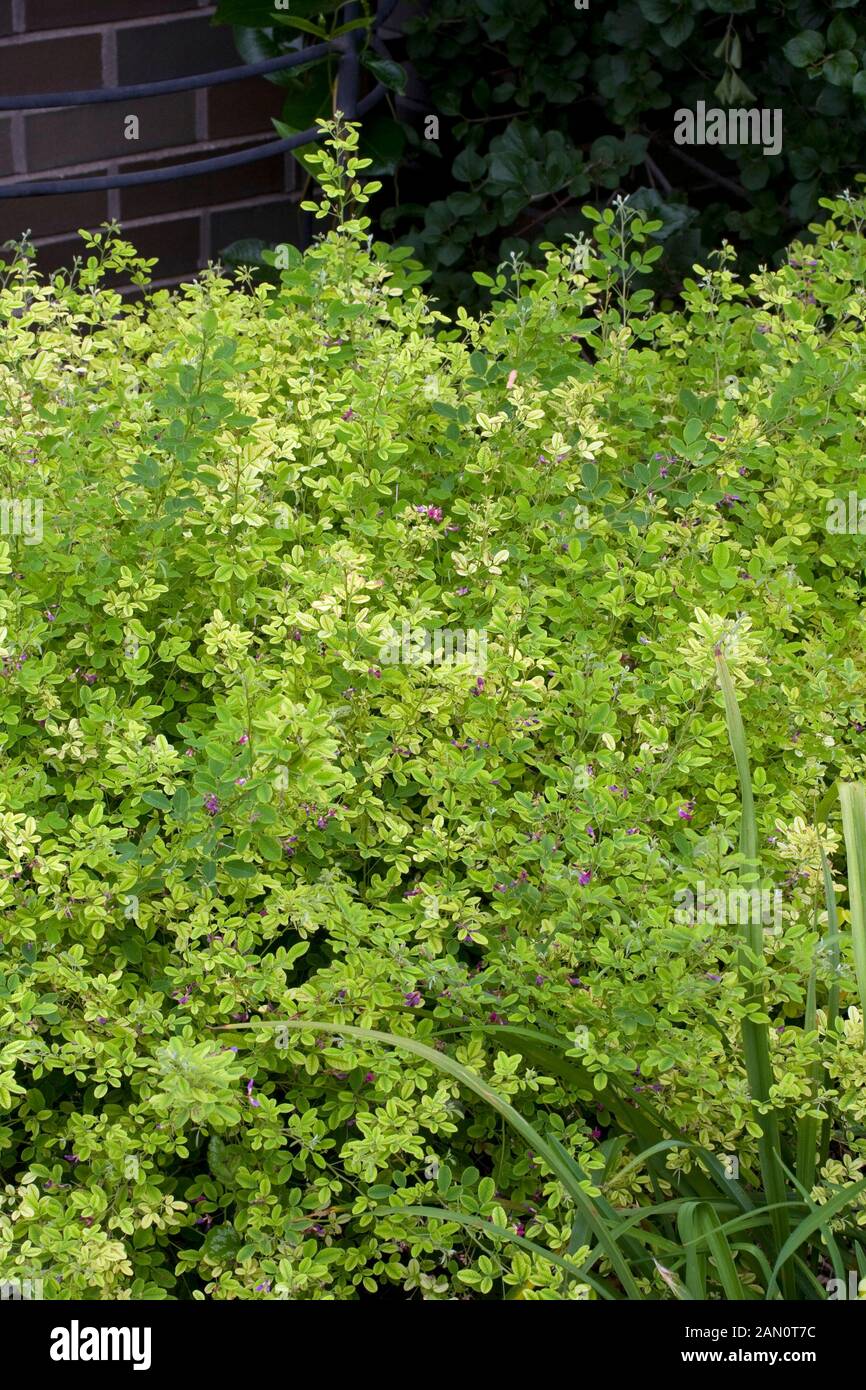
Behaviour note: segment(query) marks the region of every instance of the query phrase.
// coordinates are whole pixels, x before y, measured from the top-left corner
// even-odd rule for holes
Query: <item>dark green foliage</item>
[[[439,140],[425,139],[424,113],[400,123],[393,114],[379,114],[370,133],[377,173],[389,177],[376,209],[383,229],[410,242],[432,272],[438,296],[466,302],[472,270],[583,229],[582,203],[604,204],[618,190],[663,222],[656,236],[666,252],[657,270],[658,284],[675,291],[691,264],[729,237],[745,254],[746,268],[773,262],[816,212],[819,196],[837,194],[863,165],[866,131],[866,16],[853,0],[781,0],[773,5],[742,0],[591,0],[588,10],[577,10],[571,0],[441,0],[413,18],[396,56],[410,61],[429,97],[428,111],[439,118]],[[673,140],[675,110],[694,107],[700,99],[709,107],[781,109],[783,116],[783,150],[770,157],[754,146],[678,147]],[[283,120],[293,129],[306,129],[313,117],[330,114],[336,61],[328,58],[302,77],[283,77],[287,92]],[[238,25],[262,25],[269,7],[260,0],[222,0],[217,18]],[[308,24],[315,14],[325,34],[343,18],[335,7],[312,0],[290,8]],[[284,16],[256,40],[263,52],[278,52],[299,35]],[[371,76],[400,91],[403,77],[370,48],[366,57]],[[242,52],[252,53],[250,31],[243,31]]]

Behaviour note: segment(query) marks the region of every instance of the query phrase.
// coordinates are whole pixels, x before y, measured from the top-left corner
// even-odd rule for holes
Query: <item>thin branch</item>
[[[747,201],[747,195],[740,185],[718,173],[692,156],[685,154],[681,148],[675,145],[666,144],[666,148],[678,159],[690,167],[706,176],[712,183],[727,190],[737,197]]]
[[[651,176],[658,181],[665,195],[669,195],[672,191],[673,186],[656,162],[652,158],[649,154],[646,154],[644,162]]]

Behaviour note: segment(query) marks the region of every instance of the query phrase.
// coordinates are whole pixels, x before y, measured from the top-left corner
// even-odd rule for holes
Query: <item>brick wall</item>
[[[154,275],[158,284],[178,283],[215,258],[226,245],[241,236],[298,242],[302,236],[295,162],[283,155],[233,170],[166,183],[103,192],[1,200],[0,243],[29,229],[45,270],[67,264],[82,244],[75,234],[79,227],[93,228],[114,217],[143,255],[160,257]],[[157,81],[241,64],[229,28],[210,24],[215,5],[199,0],[0,0],[0,91],[9,96]],[[251,147],[276,136],[270,119],[281,111],[281,89],[260,77],[217,87],[142,100],[63,109],[0,113],[0,184],[31,176],[54,178],[131,171],[194,160]],[[126,138],[130,115],[138,118],[138,139]]]

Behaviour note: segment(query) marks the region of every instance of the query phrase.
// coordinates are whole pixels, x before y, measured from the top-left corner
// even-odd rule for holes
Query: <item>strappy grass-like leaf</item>
[[[612,1291],[608,1283],[591,1275],[586,1267],[579,1267],[547,1249],[529,1238],[495,1224],[481,1217],[444,1207],[420,1205],[382,1206],[371,1210],[370,1214],[382,1217],[397,1215],[409,1216],[455,1224],[482,1233],[487,1237],[516,1246],[542,1258],[556,1268],[561,1270],[574,1282],[589,1285],[607,1301],[616,1300],[619,1296]]]
[[[752,1099],[759,1104],[769,1105],[772,1076],[768,1025],[756,1020],[752,1015],[764,1013],[764,999],[758,973],[763,963],[763,924],[759,921],[748,922],[741,930],[738,970],[746,985],[746,1015],[742,1018],[741,1031],[747,1076]],[[741,880],[748,886],[754,881],[758,870],[757,829],[746,736],[733,683],[724,656],[717,650],[716,661],[730,741],[739,778],[741,797],[740,851],[742,856]],[[772,1211],[777,1248],[784,1246],[789,1227],[785,1205],[787,1197],[778,1121],[772,1112],[761,1114],[755,1109],[754,1117],[761,1130],[758,1148],[764,1192]],[[791,1297],[790,1280],[785,1278],[786,1296]]]
[[[707,1202],[683,1202],[678,1215],[678,1224],[686,1251],[686,1281],[690,1287],[700,1289],[700,1298],[707,1299],[707,1283],[708,1261],[712,1257],[718,1277],[728,1300],[744,1302],[749,1296],[739,1277],[731,1249],[716,1212]]]
[[[828,964],[832,973],[832,980],[828,993],[826,1016],[826,1027],[828,1036],[833,1036],[839,1011],[840,983],[839,979],[840,961],[840,942],[836,895],[829,863],[822,843],[820,849],[824,894],[828,920],[827,929],[827,946]],[[828,1158],[831,1127],[829,1116],[822,1125],[819,1146],[819,1164],[822,1168]]]
[[[838,1193],[822,1206],[816,1207],[798,1224],[784,1244],[780,1251],[773,1269],[770,1285],[767,1291],[767,1297],[771,1295],[777,1285],[780,1272],[791,1257],[804,1243],[809,1237],[818,1231],[829,1232],[829,1224],[832,1217],[852,1202],[854,1197],[866,1187],[866,1179],[863,1179]]]
[[[861,1015],[864,1021],[864,1042],[866,1042],[866,787],[859,783],[842,783],[840,787],[843,827],[846,849],[852,944]]]
[[[227,1031],[263,1030],[280,1027],[313,1034],[328,1032],[408,1052],[423,1059],[440,1071],[452,1077],[486,1102],[502,1116],[546,1164],[568,1193],[583,1216],[628,1297],[640,1300],[640,1290],[616,1240],[611,1237],[594,1200],[586,1192],[573,1162],[555,1139],[547,1139],[494,1089],[475,1073],[448,1055],[410,1037],[352,1025],[315,1020],[283,1020],[230,1025]]]

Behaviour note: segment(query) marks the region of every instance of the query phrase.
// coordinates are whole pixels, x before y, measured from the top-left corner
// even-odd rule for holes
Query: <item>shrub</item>
[[[325,212],[340,204],[346,220],[280,270],[276,287],[210,273],[179,291],[124,302],[104,278],[148,269],[111,230],[86,238],[88,257],[75,274],[39,279],[25,248],[4,265],[0,304],[8,325],[0,355],[4,459],[0,867],[2,889],[0,1261],[4,1277],[41,1275],[48,1297],[358,1299],[396,1288],[409,1296],[536,1299],[775,1291],[765,1221],[729,1233],[733,1277],[717,1233],[719,1171],[735,1156],[745,1203],[763,1205],[760,1142],[773,1122],[788,1167],[808,1125],[820,1132],[791,1193],[791,1225],[814,1223],[786,1273],[799,1295],[821,1296],[827,1273],[857,1268],[864,1216],[864,1042],[845,898],[824,890],[843,853],[834,782],[864,775],[860,539],[826,525],[834,501],[856,493],[863,433],[864,202],[841,197],[780,269],[738,281],[727,249],[685,284],[683,312],[656,314],[637,285],[652,228],[625,203],[597,217],[588,267],[567,246],[490,283],[492,312],[448,320],[423,294],[409,253],[368,242],[354,134],[342,130],[319,160]],[[680,892],[736,885],[753,856],[738,849],[742,792],[728,740],[716,653],[726,654],[750,741],[755,837],[765,878],[783,897],[783,929],[749,959],[736,924],[681,921]],[[768,1095],[752,1094],[739,1039],[744,1021],[766,1039]],[[652,1206],[697,1194],[680,1209],[680,1247],[652,1222]],[[643,1232],[609,1237],[627,1208],[647,1208]],[[404,1037],[399,1054],[358,1029]],[[668,1135],[648,1158],[647,1134]]]
[[[359,34],[367,85],[382,80],[394,93],[406,89],[406,59],[418,77],[429,117],[415,105],[380,107],[365,120],[366,150],[386,184],[378,206],[383,227],[406,240],[432,273],[437,295],[467,305],[473,269],[507,259],[512,251],[540,258],[539,245],[587,230],[582,203],[604,206],[619,190],[661,222],[656,239],[664,249],[657,280],[670,290],[725,237],[735,240],[750,271],[784,256],[786,246],[818,212],[819,199],[852,182],[861,167],[866,124],[866,18],[854,0],[782,0],[771,6],[750,0],[609,0],[580,9],[570,0],[441,0],[406,18],[406,39],[390,46],[400,61],[386,60],[368,28]],[[248,61],[326,38],[344,19],[333,0],[295,0],[291,15],[275,13],[271,0],[220,0],[216,17],[234,25],[241,53]],[[700,100],[710,109],[781,111],[780,148],[768,156],[755,144],[680,146],[675,139],[678,110],[694,110]],[[299,132],[332,111],[337,60],[326,56],[307,68],[272,78],[286,90],[280,129]]]

